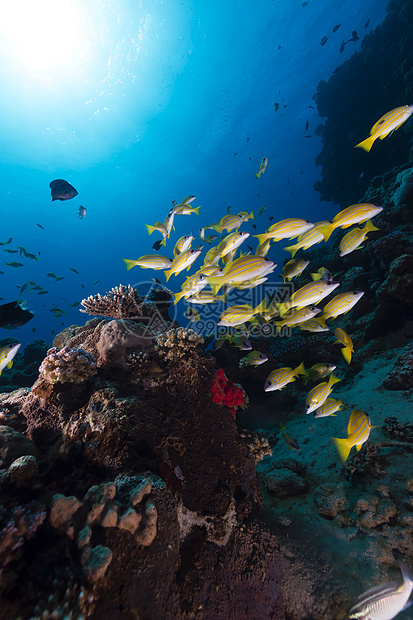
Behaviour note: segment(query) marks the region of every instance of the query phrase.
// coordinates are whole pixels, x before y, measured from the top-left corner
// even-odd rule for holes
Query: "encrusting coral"
[[[112,559],[112,552],[108,547],[101,545],[92,546],[92,540],[93,528],[99,526],[105,528],[117,528],[128,531],[134,538],[136,543],[145,547],[151,545],[157,533],[157,510],[150,496],[152,488],[150,478],[127,480],[127,501],[123,502],[114,500],[117,493],[121,496],[126,480],[118,479],[113,482],[92,486],[85,495],[82,503],[75,497],[66,497],[60,493],[53,496],[50,517],[50,521],[53,527],[64,532],[70,538],[76,540],[77,547],[81,550],[81,562],[84,573],[89,581],[94,582],[103,577]]]
[[[199,345],[203,344],[204,338],[191,329],[179,327],[171,329],[166,332],[161,334],[156,337],[156,342],[155,349],[159,354],[162,357],[167,360],[178,360],[184,356],[190,350],[195,348]]]
[[[60,350],[55,347],[48,350],[46,358],[43,361],[39,369],[40,377],[44,379],[50,384],[61,383],[75,383],[73,384],[83,383],[96,374],[96,362],[94,356],[83,349],[79,349],[66,347]]]

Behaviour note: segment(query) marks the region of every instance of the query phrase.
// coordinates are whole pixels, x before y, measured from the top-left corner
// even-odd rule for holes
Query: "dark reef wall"
[[[387,7],[388,13],[382,25],[363,39],[361,50],[337,68],[328,81],[321,81],[314,96],[320,116],[326,119],[320,131],[322,139],[322,149],[315,162],[321,167],[321,180],[316,182],[315,189],[319,191],[323,200],[333,201],[343,207],[359,201],[367,189],[373,177],[402,164],[413,158],[413,123],[411,119],[391,136],[375,142],[370,153],[353,147],[368,136],[371,128],[382,115],[399,106],[413,103],[413,0],[392,0]]]

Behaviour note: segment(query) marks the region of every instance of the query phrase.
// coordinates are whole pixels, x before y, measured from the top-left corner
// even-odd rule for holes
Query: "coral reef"
[[[256,432],[252,432],[245,429],[239,429],[240,436],[243,443],[247,448],[247,449],[254,458],[256,464],[260,461],[266,456],[271,456],[273,452],[271,448],[267,438]]]
[[[390,438],[395,439],[402,442],[413,443],[413,423],[399,423],[395,416],[389,416],[383,420],[385,425],[383,429],[384,434]]]
[[[204,338],[191,329],[179,327],[171,329],[157,336],[156,339],[155,349],[159,354],[162,357],[167,360],[176,361],[185,356],[188,351],[204,343]]]
[[[413,388],[413,345],[407,345],[405,349],[397,359],[395,362],[394,366],[383,382],[384,387],[390,390],[407,390]]]
[[[148,306],[144,302],[144,298],[130,285],[119,285],[111,290],[103,296],[99,294],[86,298],[81,301],[82,308],[80,310],[81,312],[96,316],[101,316],[114,319],[131,318],[140,319],[148,316],[149,310]]]
[[[96,362],[94,356],[83,349],[79,349],[66,347],[60,350],[54,347],[47,351],[47,355],[43,361],[39,369],[40,377],[49,383],[54,384],[58,382],[78,384],[88,380],[96,374]]]

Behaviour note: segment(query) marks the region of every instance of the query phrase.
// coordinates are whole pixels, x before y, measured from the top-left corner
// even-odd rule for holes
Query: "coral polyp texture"
[[[179,327],[180,328],[173,328],[157,336],[156,339],[155,349],[161,357],[167,360],[178,360],[186,355],[187,352],[204,343],[204,338],[191,329]]]
[[[116,319],[125,318],[139,318],[146,317],[152,314],[149,305],[144,302],[144,298],[129,284],[127,286],[121,285],[113,288],[103,296],[100,294],[92,295],[80,302],[83,307],[80,311],[89,315],[100,316]]]
[[[55,347],[48,350],[46,358],[43,361],[39,369],[40,377],[52,384],[59,383],[70,383],[77,384],[85,382],[96,374],[97,369],[95,357],[83,349],[65,347],[60,350]]]

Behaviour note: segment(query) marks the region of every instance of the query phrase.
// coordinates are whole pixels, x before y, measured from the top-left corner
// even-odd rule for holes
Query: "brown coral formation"
[[[141,319],[148,316],[149,312],[149,307],[144,302],[144,298],[130,285],[119,285],[111,290],[103,296],[99,293],[82,300],[81,305],[84,307],[80,309],[81,312],[96,316],[101,316],[116,319],[126,318]]]

